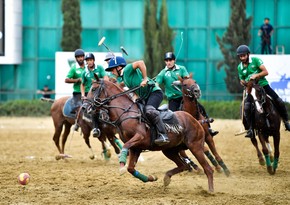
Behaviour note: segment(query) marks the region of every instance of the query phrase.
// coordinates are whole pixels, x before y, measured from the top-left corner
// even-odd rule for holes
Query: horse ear
[[[178,74],[177,76],[179,81],[182,82],[183,80]]]
[[[189,78],[192,78],[193,74],[191,72],[189,75]]]
[[[94,72],[94,76],[97,81],[99,81],[99,78],[97,74],[95,73]]]

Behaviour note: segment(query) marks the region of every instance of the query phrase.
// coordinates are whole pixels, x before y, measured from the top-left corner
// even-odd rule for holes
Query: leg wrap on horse
[[[165,127],[160,117],[160,115],[159,111],[156,110],[153,106],[149,105],[148,104],[145,108],[145,114],[148,119],[152,124],[156,126],[158,132],[164,134],[166,133]]]

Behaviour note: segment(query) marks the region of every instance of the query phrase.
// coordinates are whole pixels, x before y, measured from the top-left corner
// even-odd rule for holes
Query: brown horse
[[[208,126],[209,120],[204,117],[199,110],[199,108],[197,100],[196,93],[199,92],[199,87],[195,80],[192,79],[192,72],[189,77],[190,78],[183,78],[179,77],[179,80],[181,84],[183,96],[183,101],[182,110],[183,110],[189,113],[196,119],[200,122],[205,132],[205,141],[209,147],[211,151],[215,157],[215,160],[212,156],[206,146],[204,152],[216,168],[218,172],[219,171],[221,166],[222,167],[226,176],[230,176],[230,172],[229,170],[218,153],[215,144],[213,140],[213,138],[208,131]]]
[[[97,75],[95,75],[96,81],[92,85],[87,97],[91,100],[92,106],[97,110],[106,110],[108,114],[108,119],[107,123],[113,124],[119,129],[120,137],[124,143],[119,160],[121,173],[127,169],[125,167],[129,151],[129,161],[127,171],[137,178],[144,182],[152,182],[158,179],[152,175],[147,176],[142,174],[135,169],[140,153],[145,150],[158,151],[162,151],[164,155],[175,163],[177,167],[166,172],[164,179],[164,186],[169,186],[171,177],[176,174],[189,169],[189,167],[181,158],[178,151],[188,148],[196,158],[202,167],[208,179],[208,188],[209,192],[214,192],[213,179],[213,170],[206,160],[203,152],[204,140],[204,131],[201,125],[189,114],[183,111],[171,112],[167,112],[167,119],[175,118],[175,122],[171,124],[165,124],[167,129],[170,142],[167,144],[160,146],[155,146],[153,136],[157,133],[151,130],[153,126],[149,124],[143,116],[141,107],[127,95],[130,92],[137,89],[137,88],[124,91],[116,84],[109,81],[100,80]]]
[[[264,155],[265,161],[262,158],[262,154],[258,147],[257,141],[255,137],[251,139],[252,144],[254,145],[257,151],[258,156],[260,164],[264,165],[266,160],[267,170],[269,174],[274,175],[278,167],[278,163],[280,154],[279,150],[280,140],[280,131],[281,119],[279,114],[271,99],[267,95],[264,89],[254,80],[250,80],[247,84],[246,91],[249,96],[251,100],[251,107],[253,111],[252,113],[253,123],[252,121],[253,128],[258,136],[260,142],[262,146],[262,151]],[[273,136],[274,152],[274,159],[272,159],[270,154],[271,148],[269,141],[269,136]],[[247,127],[247,123],[244,116],[243,124]]]
[[[66,116],[64,113],[64,107],[66,102],[71,96],[65,96],[55,100],[44,98],[41,100],[52,102],[51,111],[51,116],[53,120],[55,131],[53,136],[53,140],[60,154],[56,156],[57,160],[69,157],[69,155],[66,155],[64,151],[66,142],[69,134],[70,134],[70,130],[75,121],[76,116],[71,114]],[[111,155],[109,147],[106,141],[107,138],[111,144],[114,148],[116,154],[119,154],[122,146],[118,139],[115,135],[116,131],[112,126],[105,125],[100,127],[101,131],[101,136],[98,138],[102,145],[103,153],[105,159],[109,159]],[[78,122],[81,128],[85,142],[89,148],[91,153],[90,158],[94,159],[95,155],[91,147],[89,137],[90,137],[90,133],[92,129],[91,127],[91,123],[83,119],[83,112],[78,112],[80,116]],[[61,134],[63,129],[64,126],[64,131],[61,138]],[[60,145],[60,138],[62,143]]]

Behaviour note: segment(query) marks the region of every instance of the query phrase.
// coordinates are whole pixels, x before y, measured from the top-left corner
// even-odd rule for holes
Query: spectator
[[[55,93],[53,89],[52,91],[48,86],[49,85],[44,85],[44,87],[42,89],[37,91],[38,94],[42,94],[42,97],[45,98],[51,98],[51,94],[54,94]]]
[[[261,54],[264,54],[266,51],[266,54],[272,54],[272,48],[271,41],[271,37],[274,31],[273,27],[272,26],[269,22],[270,20],[269,18],[265,18],[264,20],[264,24],[262,25],[261,26],[258,32],[258,36],[262,37],[261,38]]]

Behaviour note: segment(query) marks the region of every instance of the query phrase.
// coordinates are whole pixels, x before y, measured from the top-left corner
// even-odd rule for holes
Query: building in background
[[[36,91],[46,85],[55,90],[56,76],[55,53],[61,50],[61,41],[63,20],[61,10],[61,0],[0,0],[0,4],[5,7],[4,11],[4,33],[1,25],[3,13],[0,13],[0,102],[15,99],[37,99]],[[181,43],[181,33],[183,33],[183,45],[177,62],[186,66],[189,72],[193,72],[195,78],[200,85],[205,100],[227,100],[232,99],[232,95],[228,93],[224,80],[225,72],[216,70],[216,63],[223,58],[215,38],[216,34],[222,36],[230,20],[230,0],[167,0],[167,4],[169,25],[173,28],[176,34],[173,45],[177,52]],[[120,46],[124,46],[130,55],[125,58],[129,61],[143,58],[144,46],[143,19],[145,0],[81,0],[82,42],[82,48],[88,52],[106,52],[105,47],[98,47],[98,42],[102,36],[106,36],[106,44],[114,51],[118,52]],[[260,53],[260,39],[257,35],[261,22],[266,16],[270,18],[275,30],[272,43],[275,53],[275,47],[283,45],[285,55],[290,53],[290,25],[288,19],[288,9],[290,5],[290,0],[247,0],[247,16],[252,16],[253,20],[251,50],[255,53]],[[11,37],[6,28],[7,22],[16,18],[22,20],[15,25],[21,24],[22,31],[17,32],[16,40],[11,45],[3,42],[7,37]],[[13,57],[14,63],[4,62],[1,53],[1,48],[7,50],[12,45],[21,47],[13,49],[20,50]],[[15,15],[7,17],[8,11],[11,3],[15,4]],[[286,79],[290,77],[285,75]]]

